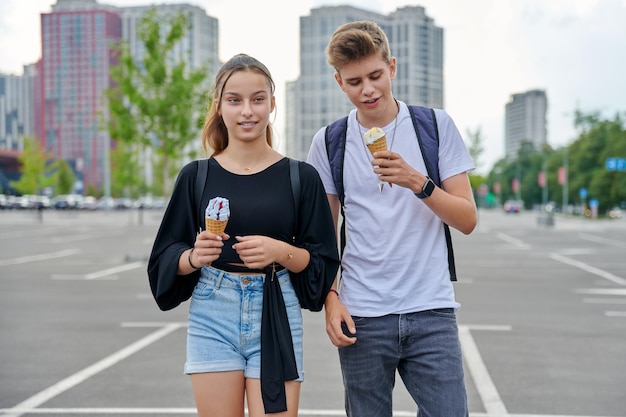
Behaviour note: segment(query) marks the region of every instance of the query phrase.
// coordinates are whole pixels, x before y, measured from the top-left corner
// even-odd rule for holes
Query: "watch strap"
[[[418,198],[423,199],[431,196],[432,192],[434,191],[435,185],[433,181],[430,177],[426,176],[427,179],[425,183],[421,192],[415,194]]]

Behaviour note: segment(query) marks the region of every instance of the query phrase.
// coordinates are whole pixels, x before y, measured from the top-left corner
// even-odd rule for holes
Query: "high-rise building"
[[[44,137],[40,138],[47,149],[53,152],[56,157],[64,159],[76,170],[80,179],[88,184],[102,185],[104,160],[108,143],[102,124],[107,112],[103,98],[104,92],[110,87],[109,68],[115,64],[112,46],[121,41],[121,19],[111,8],[99,5],[95,0],[59,0],[52,7],[52,12],[41,14],[42,45],[41,74],[43,85],[43,98],[37,111],[43,116]]]
[[[50,13],[42,14],[42,45],[41,74],[43,99],[37,109],[41,116],[43,127],[39,138],[56,156],[64,159],[75,169],[84,183],[102,187],[107,179],[106,167],[110,141],[104,125],[108,117],[104,93],[111,85],[109,70],[116,63],[113,48],[123,39],[127,40],[131,51],[139,64],[144,54],[143,45],[136,36],[137,24],[148,9],[156,8],[157,13],[186,12],[191,23],[191,28],[172,53],[172,62],[186,61],[191,69],[206,65],[214,72],[218,66],[218,19],[209,17],[200,7],[183,4],[159,5],[121,8],[100,4],[95,0],[57,0]]]
[[[0,74],[0,193],[8,192],[11,188],[10,183],[19,179],[19,165],[17,159],[18,154],[24,149],[24,138],[29,137],[34,139],[34,114],[33,110],[35,79],[35,65],[24,66],[24,72],[22,76],[4,74]]]
[[[122,38],[128,42],[131,54],[135,57],[139,65],[146,51],[143,43],[137,34],[137,27],[144,14],[151,9],[155,9],[161,15],[183,12],[187,15],[191,28],[173,48],[170,58],[172,62],[186,61],[188,67],[193,69],[207,66],[210,72],[207,78],[209,84],[219,68],[220,64],[218,55],[219,23],[216,18],[208,16],[202,8],[187,4],[161,4],[157,5],[118,8],[122,21]]]
[[[397,98],[408,103],[443,108],[443,29],[436,26],[432,18],[427,16],[423,7],[407,6],[385,15],[350,6],[330,6],[311,9],[310,15],[300,17],[300,78],[287,84],[286,109],[286,155],[299,159],[305,159],[313,136],[318,129],[338,118],[346,115],[353,106],[334,80],[334,70],[327,64],[325,50],[332,33],[342,24],[358,20],[371,20],[380,25],[386,33],[390,43],[392,55],[398,58],[398,70],[393,84],[394,94]]]
[[[547,99],[545,91],[536,89],[525,92],[512,95],[510,100],[505,107],[505,157],[511,159],[516,159],[523,142],[527,142],[531,144],[535,150],[540,151],[547,142]]]
[[[0,149],[6,150],[19,151],[24,150],[23,138],[27,136],[34,136],[34,118],[33,113],[35,69],[33,65],[24,66],[24,72],[22,76],[0,74]]]

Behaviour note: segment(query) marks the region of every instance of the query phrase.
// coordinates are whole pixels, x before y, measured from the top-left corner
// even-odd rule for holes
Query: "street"
[[[183,374],[187,303],[169,312],[158,311],[147,284],[146,261],[160,221],[160,211],[68,212],[46,210],[40,220],[33,211],[0,211],[0,417],[37,416],[92,416],[102,414],[121,416],[194,416],[195,410],[189,377]],[[454,285],[459,303],[458,320],[464,359],[471,417],[626,417],[626,219],[596,220],[556,216],[553,227],[539,221],[535,212],[508,214],[497,210],[481,210],[478,228],[469,236],[452,231],[459,281]],[[324,329],[324,313],[305,312],[305,374],[300,404],[300,416],[344,416],[342,386],[336,349],[330,344]],[[397,377],[394,404],[394,416],[416,416],[416,408]]]

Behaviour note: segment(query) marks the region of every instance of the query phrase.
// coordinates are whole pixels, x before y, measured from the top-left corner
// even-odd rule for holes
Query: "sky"
[[[101,3],[117,6],[133,6],[164,3],[186,3],[202,7],[208,15],[219,19],[220,40],[219,53],[222,62],[237,53],[244,52],[256,57],[268,66],[275,80],[278,110],[274,124],[280,141],[284,127],[284,105],[285,83],[299,77],[299,17],[309,15],[312,8],[335,5],[350,5],[386,15],[403,6],[414,5],[422,6],[438,27],[444,28],[444,108],[453,118],[462,136],[480,130],[485,150],[477,163],[479,171],[485,173],[504,155],[504,112],[511,95],[535,89],[545,90],[548,100],[548,143],[555,148],[568,145],[578,136],[573,124],[574,111],[579,110],[585,113],[596,112],[607,118],[626,113],[626,0],[319,0],[97,0]],[[22,75],[23,66],[36,62],[41,56],[40,14],[50,12],[55,0],[0,0],[0,73]]]

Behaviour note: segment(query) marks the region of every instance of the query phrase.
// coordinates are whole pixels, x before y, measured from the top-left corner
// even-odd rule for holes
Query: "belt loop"
[[[216,279],[215,286],[215,290],[219,290],[221,285],[222,280],[226,272],[219,269],[214,269],[219,272],[218,273]]]

